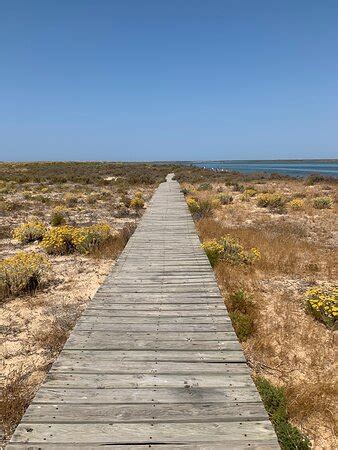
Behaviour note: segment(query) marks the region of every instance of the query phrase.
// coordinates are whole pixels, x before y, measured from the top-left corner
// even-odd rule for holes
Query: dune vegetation
[[[229,314],[263,398],[283,402],[284,416],[291,426],[295,425],[298,429],[289,433],[287,426],[273,421],[283,448],[309,448],[310,440],[315,448],[335,448],[334,415],[335,385],[334,352],[334,339],[338,310],[337,269],[337,246],[338,238],[336,226],[337,211],[336,196],[337,182],[310,177],[305,180],[287,179],[243,179],[241,183],[228,179],[224,182],[182,183],[182,189],[195,222],[204,249],[215,271]]]
[[[172,164],[66,163],[4,163],[0,164],[0,289],[3,322],[5,363],[2,410],[3,426],[6,436],[10,435],[62,347],[81,313],[107,275],[132,234],[155,189],[168,173],[175,172],[192,214],[203,246],[215,271],[229,313],[262,396],[271,404],[271,415],[281,414],[280,430],[296,436],[307,449],[306,436],[319,448],[334,446],[333,418],[334,380],[333,361],[333,342],[337,297],[335,257],[337,244],[336,223],[336,183],[322,176],[311,176],[304,181],[280,176],[231,174]]]

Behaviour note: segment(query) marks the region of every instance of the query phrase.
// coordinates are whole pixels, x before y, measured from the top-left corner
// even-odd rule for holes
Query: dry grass
[[[220,237],[227,234],[240,240],[246,248],[257,247],[261,253],[261,259],[252,266],[246,267],[232,266],[223,261],[216,265],[215,272],[227,306],[231,310],[231,294],[243,288],[250,297],[253,306],[246,311],[254,322],[253,333],[242,345],[254,375],[264,376],[277,385],[284,387],[287,400],[288,415],[293,423],[312,439],[315,448],[335,448],[334,413],[335,386],[334,369],[334,333],[305,312],[304,294],[308,287],[317,283],[333,283],[337,279],[336,264],[336,242],[334,236],[335,210],[321,211],[317,216],[310,204],[305,210],[281,215],[277,215],[267,211],[258,210],[252,199],[243,206],[237,195],[233,205],[223,206],[221,211],[217,210],[212,217],[202,219],[196,222],[197,229],[202,241]],[[291,198],[293,190],[299,189],[299,184],[284,186]]]

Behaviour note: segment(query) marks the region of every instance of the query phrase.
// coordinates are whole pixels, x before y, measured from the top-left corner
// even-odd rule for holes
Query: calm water
[[[276,173],[299,177],[305,177],[313,173],[331,176],[338,177],[338,160],[328,161],[321,161],[309,160],[307,161],[192,161],[189,163],[203,168],[234,171],[246,173]]]

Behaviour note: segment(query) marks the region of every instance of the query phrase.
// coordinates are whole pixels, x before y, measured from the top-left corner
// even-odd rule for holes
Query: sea
[[[225,160],[221,160],[217,161],[194,161],[184,162],[187,164],[214,170],[227,171],[232,171],[246,173],[274,173],[296,177],[306,177],[312,174],[318,174],[331,177],[338,177],[338,160],[255,160],[233,160],[229,161]]]

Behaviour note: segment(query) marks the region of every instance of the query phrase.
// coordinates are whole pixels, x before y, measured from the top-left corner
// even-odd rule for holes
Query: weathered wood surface
[[[119,259],[114,269],[88,306],[14,434],[7,449],[90,449],[101,448],[132,449],[210,449],[279,448],[274,432],[250,375],[243,353],[234,332],[207,258],[201,248],[192,220],[177,182],[168,177],[168,181],[160,185],[138,227]]]

